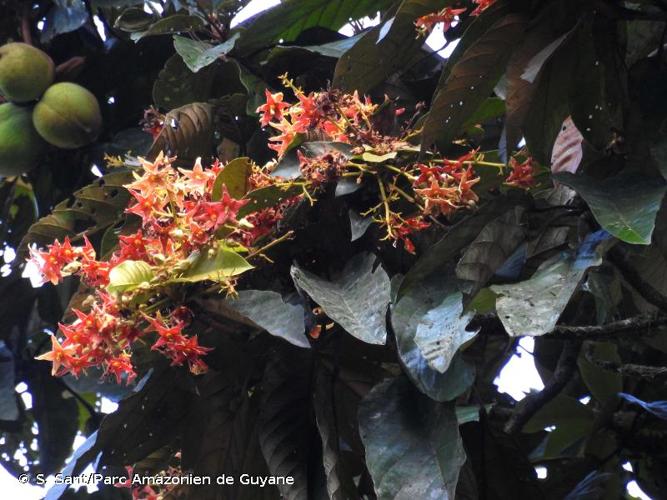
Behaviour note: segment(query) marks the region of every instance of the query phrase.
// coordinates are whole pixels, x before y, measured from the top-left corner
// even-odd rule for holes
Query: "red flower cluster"
[[[381,138],[372,128],[370,118],[378,107],[367,98],[361,100],[358,93],[346,94],[333,90],[306,94],[285,77],[282,82],[293,91],[299,101],[293,105],[283,102],[283,93],[272,94],[267,91],[267,103],[257,108],[257,112],[261,113],[260,122],[263,126],[268,124],[280,133],[270,138],[271,143],[269,147],[277,152],[279,157],[285,154],[299,134],[307,134],[318,139],[357,144],[378,142]]]
[[[299,162],[301,174],[303,178],[311,182],[315,187],[323,184],[337,180],[345,170],[347,165],[347,158],[341,153],[337,151],[331,151],[315,157],[306,157],[301,151],[297,151],[297,157]]]
[[[411,235],[424,229],[429,227],[430,223],[426,222],[421,214],[420,215],[404,219],[395,214],[394,214],[389,223],[394,241],[401,241],[405,250],[413,255],[416,249],[410,238]]]
[[[529,156],[525,161],[521,163],[514,158],[510,158],[510,167],[512,170],[505,182],[506,185],[523,189],[528,189],[535,186],[536,182],[534,178],[534,160]]]
[[[472,167],[472,162],[476,154],[474,150],[455,160],[444,159],[442,164],[418,164],[419,176],[413,181],[413,188],[418,197],[424,203],[424,211],[426,215],[443,215],[447,216],[459,209],[474,206],[478,199],[477,195],[471,188],[481,180],[475,174]]]
[[[433,29],[435,25],[442,23],[444,32],[449,30],[456,17],[464,13],[468,9],[464,8],[457,9],[449,7],[446,7],[439,11],[427,14],[418,18],[415,22],[416,27],[419,35],[423,36],[427,36],[429,32]]]
[[[37,359],[53,361],[53,374],[71,373],[77,376],[92,366],[102,367],[106,375],[112,375],[120,382],[124,374],[128,382],[136,376],[131,361],[132,345],[138,338],[171,360],[174,365],[187,364],[192,372],[201,373],[207,370],[202,358],[210,350],[199,345],[197,335],[186,335],[190,315],[180,307],[170,311],[159,304],[157,290],[180,275],[194,256],[211,251],[219,245],[221,230],[233,242],[242,242],[248,245],[270,230],[267,226],[280,219],[280,207],[264,210],[275,210],[267,223],[263,221],[267,213],[263,211],[251,215],[262,224],[258,229],[249,219],[238,221],[238,212],[248,201],[233,199],[223,185],[220,199],[212,199],[213,184],[224,167],[218,163],[205,170],[198,161],[192,170],[173,169],[171,160],[161,155],[153,162],[143,161],[143,170],[127,188],[135,200],[125,211],[141,218],[141,228],[132,234],[120,235],[117,248],[107,261],[97,260],[95,250],[86,238],[82,247],[74,247],[67,238],[61,243],[56,241],[44,251],[31,249],[31,261],[41,272],[43,279],[56,284],[68,275],[77,275],[95,291],[85,302],[88,313],[74,308],[76,320],[70,324],[59,324],[64,340],[52,337],[51,350]],[[127,266],[141,282],[128,287],[117,288],[113,277],[122,274]],[[257,170],[250,176],[249,183],[254,187],[265,185],[273,179]]]

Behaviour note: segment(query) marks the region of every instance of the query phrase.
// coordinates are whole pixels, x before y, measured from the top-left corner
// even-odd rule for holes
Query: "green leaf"
[[[123,186],[133,180],[130,170],[120,169],[115,170],[93,183],[73,193],[71,199],[62,202],[55,206],[50,214],[40,219],[31,226],[23,238],[19,246],[19,252],[25,252],[28,245],[33,244],[43,248],[57,239],[62,242],[65,237],[77,238],[84,234],[92,235],[103,231],[118,220],[122,215],[130,199],[130,194]]]
[[[253,268],[243,257],[220,242],[218,248],[207,251],[205,250],[194,258],[190,266],[177,278],[170,281],[175,282],[186,282],[193,283],[208,280],[215,281],[219,281],[239,275]]]
[[[296,285],[307,293],[324,311],[332,320],[338,323],[349,333],[358,339],[368,343],[382,345],[386,342],[386,323],[385,318],[390,299],[390,279],[380,265],[374,271],[375,255],[364,253],[356,256],[347,263],[339,278],[333,281],[327,281],[293,264],[291,270],[291,275]]]
[[[416,36],[414,21],[419,17],[442,8],[442,1],[434,0],[403,0],[400,5],[394,17],[389,19],[385,18],[382,23],[368,31],[356,44],[340,57],[335,70],[333,81],[333,86],[348,91],[366,92],[382,82],[389,76],[406,68],[409,63],[417,58],[423,44],[423,40]]]
[[[208,43],[176,35],[173,38],[175,51],[180,55],[184,62],[193,73],[196,73],[203,68],[210,65],[222,56],[224,56],[233,49],[240,33],[236,33],[222,43],[214,46]]]
[[[462,127],[469,135],[477,126],[493,119],[500,118],[505,112],[505,100],[495,97],[491,97],[484,100],[478,108],[465,122]]]
[[[386,161],[392,159],[396,158],[397,154],[395,151],[384,154],[378,155],[369,151],[365,151],[367,152],[362,153],[361,158],[365,161],[371,163],[381,163]]]
[[[425,120],[422,137],[422,147],[430,147],[436,140],[440,144],[447,146],[457,135],[465,123],[492,91],[505,68],[514,46],[521,38],[526,22],[521,15],[511,14],[497,21],[476,41],[470,46],[448,73],[443,73],[443,77],[447,75],[446,80],[441,79],[433,99],[430,111]]]
[[[88,21],[89,16],[84,0],[53,0],[53,5],[46,16],[40,38],[42,43],[49,43],[55,36],[65,33],[69,33],[78,29]]]
[[[532,85],[537,87],[529,90],[534,93],[531,102],[524,104],[528,107],[522,128],[530,154],[542,165],[550,164],[554,144],[565,120],[570,114],[569,97],[572,87],[572,74],[574,70],[574,54],[577,49],[572,40],[568,40],[561,46],[543,66],[537,79]]]
[[[224,300],[224,304],[247,318],[270,334],[284,339],[297,347],[310,348],[310,344],[305,336],[304,309],[302,305],[285,302],[279,293],[267,290],[246,290],[238,292],[237,297]]]
[[[93,447],[86,451],[80,459],[82,465],[94,460],[102,452],[101,464],[122,466],[126,463],[136,463],[164,446],[174,442],[179,436],[179,430],[187,415],[194,394],[185,388],[187,382],[179,371],[164,367],[166,363],[155,366],[144,387],[139,384],[132,395],[120,401],[117,410],[104,418],[98,431],[97,439]],[[118,439],[121,434],[124,439]]]
[[[295,40],[299,34],[310,28],[317,27],[325,28],[336,31],[353,19],[359,19],[368,15],[373,16],[378,11],[384,10],[392,4],[392,0],[360,0],[353,2],[346,0],[284,0],[279,5],[257,15],[244,22],[241,26],[246,29],[242,32],[237,45],[237,51],[244,55],[256,50],[276,43],[280,40],[287,42]]]
[[[516,284],[490,286],[491,290],[499,296],[496,301],[496,310],[509,336],[540,336],[553,330],[559,318],[589,267],[599,265],[601,260],[598,254],[592,250],[593,244],[588,245],[584,243],[577,256],[564,252],[542,263],[530,279]]]
[[[290,186],[282,187],[275,185],[257,189],[249,192],[244,198],[250,201],[240,209],[237,216],[243,217],[249,214],[266,208],[273,207],[279,204],[283,201],[303,193],[301,186]]]
[[[354,481],[354,471],[349,460],[346,460],[346,453],[349,449],[350,443],[346,442],[345,430],[349,427],[357,427],[356,419],[340,411],[341,407],[351,406],[356,409],[357,395],[349,392],[336,391],[337,377],[334,377],[327,369],[320,369],[317,374],[314,391],[313,402],[317,426],[322,443],[322,457],[327,483],[327,491],[331,500],[357,500],[361,498]],[[345,401],[340,401],[344,397]]]
[[[635,244],[649,245],[655,225],[655,219],[665,193],[667,189],[667,183],[661,178],[649,178],[638,174],[624,173],[602,180],[582,175],[575,175],[568,173],[554,174],[554,179],[574,189],[587,203],[599,224],[612,235],[628,243]]]
[[[350,223],[351,241],[355,241],[363,236],[368,228],[373,222],[372,217],[363,217],[354,211],[350,209],[348,212]]]
[[[366,463],[374,483],[376,495],[379,500],[408,499],[454,499],[459,472],[466,460],[466,456],[463,446],[453,405],[436,403],[416,393],[407,380],[400,378],[386,381],[376,386],[362,402],[359,412],[360,429],[366,452]]]
[[[539,432],[552,425],[566,425],[569,423],[580,423],[586,421],[593,423],[594,414],[591,409],[574,398],[561,394],[556,397],[542,407],[534,415],[525,425],[522,430],[528,433]]]
[[[622,375],[615,371],[605,369],[591,362],[588,357],[590,355],[592,359],[613,364],[620,367],[621,359],[617,350],[617,346],[611,342],[591,342],[583,350],[578,359],[578,365],[581,376],[584,382],[590,391],[592,395],[602,406],[610,400],[615,400],[619,392],[623,391],[623,379]]]
[[[134,39],[136,41],[149,36],[161,35],[195,31],[204,27],[205,25],[204,21],[201,17],[182,14],[176,14],[163,18],[151,25],[149,29],[141,33],[137,33]]]
[[[577,37],[573,42],[577,50],[576,65],[574,69],[570,100],[570,107],[572,119],[584,138],[599,151],[604,150],[616,137],[617,131],[626,129],[624,121],[624,108],[631,106],[627,101],[625,88],[627,81],[626,69],[621,58],[621,50],[616,32],[616,21],[595,18],[590,22],[585,22],[578,29]]]
[[[437,401],[448,401],[454,399],[468,388],[474,380],[474,371],[471,366],[464,362],[459,354],[449,358],[460,345],[448,352],[449,367],[444,373],[434,369],[424,356],[416,341],[417,334],[421,332],[423,340],[433,322],[433,318],[443,322],[447,316],[438,316],[448,305],[447,299],[458,292],[454,282],[432,277],[419,282],[419,286],[409,287],[391,309],[391,324],[395,335],[400,358],[409,377],[420,391]],[[443,365],[437,365],[440,369]]]
[[[153,85],[152,97],[156,106],[170,110],[184,106],[194,102],[203,102],[209,99],[212,89],[214,77],[213,68],[205,68],[197,73],[193,73],[185,64],[179,54],[175,54],[166,61],[164,68],[159,73]]]
[[[312,431],[316,432],[310,418],[311,374],[312,360],[308,355],[311,351],[301,351],[289,356],[283,355],[273,357],[266,369],[262,383],[263,399],[259,417],[259,443],[270,473],[276,476],[290,476],[294,478],[293,484],[277,485],[283,498],[290,500],[308,500],[308,468]]]
[[[463,314],[462,294],[458,291],[449,295],[438,305],[427,312],[420,320],[414,340],[429,365],[439,373],[445,373],[449,367],[452,360],[460,347],[475,337],[479,330],[470,331],[465,330],[474,314],[470,313]]]
[[[156,20],[155,15],[146,12],[141,8],[135,7],[126,9],[118,16],[114,22],[114,27],[126,32],[130,32],[130,33],[147,30]]]
[[[109,284],[106,289],[112,293],[122,293],[127,291],[131,291],[142,285],[147,285],[154,277],[154,273],[152,268],[148,263],[141,261],[125,260],[110,270],[109,277]]]
[[[488,223],[466,250],[456,267],[456,275],[462,282],[460,287],[463,292],[470,296],[474,296],[488,281],[512,254],[525,237],[525,230],[520,223],[525,209],[519,206]]]
[[[252,163],[250,159],[246,157],[237,158],[226,164],[221,172],[217,176],[212,189],[211,198],[214,201],[219,201],[222,197],[222,189],[224,185],[232,198],[240,199],[244,197],[248,191],[248,179],[251,173],[252,167]]]
[[[505,212],[520,203],[525,203],[525,196],[518,199],[513,197],[504,197],[481,205],[475,213],[463,219],[450,228],[444,236],[426,250],[413,266],[402,283],[398,292],[399,299],[410,288],[421,286],[421,282],[433,275],[445,271],[463,248],[471,243],[488,223],[498,217],[499,213]]]

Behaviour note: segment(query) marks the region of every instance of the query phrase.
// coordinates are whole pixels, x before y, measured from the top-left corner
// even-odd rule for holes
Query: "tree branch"
[[[667,367],[661,366],[654,366],[629,363],[625,364],[599,359],[594,356],[592,344],[584,347],[584,355],[589,362],[598,367],[625,375],[639,377],[647,379],[652,379],[663,376],[667,376]]]
[[[577,360],[581,345],[581,341],[571,340],[566,342],[561,353],[556,369],[553,376],[545,386],[543,390],[536,394],[527,396],[515,409],[506,424],[504,429],[506,433],[513,434],[519,432],[528,421],[546,404],[557,396],[570,380],[575,372]]]
[[[667,315],[640,315],[601,325],[590,325],[580,326],[558,325],[550,332],[544,335],[546,338],[570,340],[576,339],[585,340],[593,340],[615,338],[626,336],[635,337],[652,335],[656,333],[654,328],[667,325]],[[495,314],[476,315],[469,327],[481,327],[486,333],[497,334],[506,334],[501,321]]]
[[[631,336],[650,335],[656,332],[649,330],[652,328],[667,325],[667,316],[652,316],[644,315],[629,318],[601,325],[577,326],[557,325],[553,331],[547,334],[548,338],[559,338],[566,339],[579,338],[587,340],[592,340],[616,337],[627,335]],[[638,330],[645,330],[643,333]]]

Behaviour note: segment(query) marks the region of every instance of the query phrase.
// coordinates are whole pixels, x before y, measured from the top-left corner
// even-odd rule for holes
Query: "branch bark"
[[[576,369],[578,356],[581,346],[581,341],[575,340],[570,340],[565,343],[553,376],[545,386],[543,390],[536,394],[528,396],[516,407],[506,424],[504,430],[510,434],[514,434],[520,431],[523,427],[543,406],[556,397],[571,379]]]

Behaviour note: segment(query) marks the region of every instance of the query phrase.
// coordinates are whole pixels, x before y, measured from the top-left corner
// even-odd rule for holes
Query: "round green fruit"
[[[33,114],[33,122],[36,129],[43,139],[53,145],[63,149],[73,149],[89,144],[97,138],[102,125],[102,121],[99,104],[95,96],[86,89],[76,84],[68,82],[61,82],[49,87],[35,107]]]
[[[0,94],[10,101],[22,103],[37,100],[46,90],[54,80],[54,63],[46,53],[30,45],[23,43],[10,43],[0,47]]]
[[[5,103],[0,105],[0,176],[13,176],[27,172],[36,165],[44,148],[45,144],[34,128],[31,115],[32,108],[19,106],[12,103]]]

